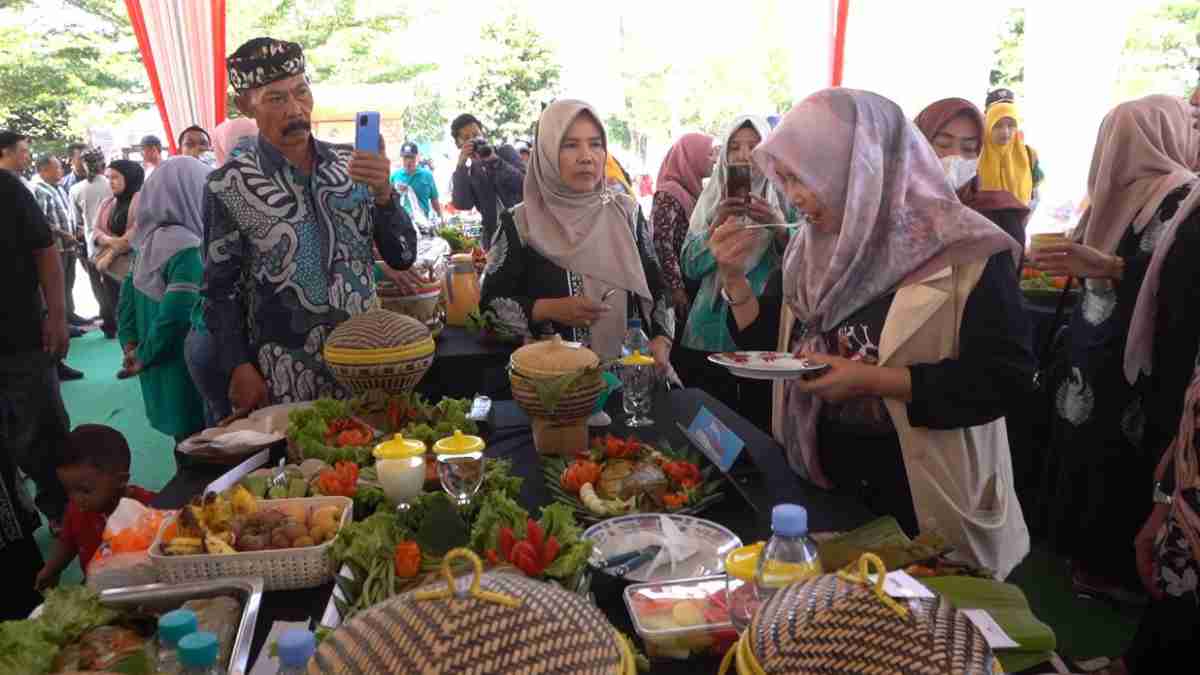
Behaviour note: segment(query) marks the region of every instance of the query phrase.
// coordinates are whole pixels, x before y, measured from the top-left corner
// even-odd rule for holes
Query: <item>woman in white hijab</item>
[[[747,223],[782,224],[786,221],[783,200],[762,171],[751,164],[751,153],[770,134],[770,127],[764,118],[745,114],[735,119],[720,140],[722,144],[716,166],[691,215],[690,226],[680,256],[680,266],[684,276],[700,286],[680,336],[680,348],[676,349],[673,358],[685,382],[702,388],[764,429],[769,426],[770,388],[768,383],[739,380],[707,360],[710,354],[738,350],[726,324],[730,308],[721,294],[717,262],[708,247],[712,231],[732,215]],[[757,229],[753,249],[748,256],[745,270],[753,292],[761,293],[771,273],[778,269],[789,238],[789,230],[783,228]],[[749,208],[744,197],[727,194],[732,166],[750,170]]]
[[[514,335],[537,336],[556,332],[568,340],[588,343],[604,360],[618,357],[629,320],[638,318],[651,341],[652,354],[661,368],[667,368],[674,328],[674,318],[645,220],[637,219],[638,206],[632,197],[611,190],[606,184],[607,138],[598,114],[589,104],[574,100],[560,100],[547,107],[540,118],[535,146],[524,182],[524,202],[501,215],[499,229],[490,248],[483,282],[481,309],[492,313],[502,329]]]

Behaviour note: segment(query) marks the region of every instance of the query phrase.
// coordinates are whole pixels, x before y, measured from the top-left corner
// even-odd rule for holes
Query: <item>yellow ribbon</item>
[[[455,595],[455,580],[451,564],[455,559],[464,558],[469,560],[473,566],[473,578],[467,593],[477,599],[514,608],[521,606],[521,599],[506,594],[482,590],[480,581],[483,571],[482,562],[476,553],[466,548],[460,547],[449,551],[441,564],[441,571],[447,585],[444,589],[417,591],[414,595],[414,600],[419,601],[450,599]]]

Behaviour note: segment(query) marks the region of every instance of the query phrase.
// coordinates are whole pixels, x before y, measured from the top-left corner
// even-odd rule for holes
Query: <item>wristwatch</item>
[[[1173,496],[1170,494],[1163,491],[1161,486],[1161,482],[1155,480],[1154,484],[1152,497],[1155,504],[1170,505],[1173,503]]]

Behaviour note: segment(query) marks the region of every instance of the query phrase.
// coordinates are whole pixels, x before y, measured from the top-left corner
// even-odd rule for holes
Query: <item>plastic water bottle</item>
[[[187,635],[194,633],[198,630],[198,622],[196,614],[192,611],[187,609],[178,609],[164,614],[159,618],[157,638],[158,646],[156,671],[160,673],[179,673],[180,665],[176,652],[178,641]]]
[[[285,632],[278,641],[278,651],[280,666],[278,675],[302,675],[306,672],[308,663],[315,652],[316,646],[315,636],[311,631],[300,629],[293,629]]]
[[[179,640],[177,652],[182,668],[180,672],[184,675],[221,675],[225,672],[217,664],[219,652],[219,641],[215,633],[205,632],[194,632]]]
[[[772,536],[759,558],[755,579],[755,586],[759,603],[765,603],[778,589],[821,575],[822,569],[815,543],[808,536],[807,512],[803,507],[793,504],[779,504],[774,507],[772,513]]]
[[[629,417],[625,424],[630,427],[640,427],[653,425],[653,421],[649,416],[652,407],[653,385],[655,374],[654,361],[649,352],[649,339],[642,330],[640,319],[629,319],[626,335],[622,347],[622,355],[620,373],[623,391],[623,409]]]

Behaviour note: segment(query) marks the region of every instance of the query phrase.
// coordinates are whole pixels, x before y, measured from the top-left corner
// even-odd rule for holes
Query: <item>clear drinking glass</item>
[[[438,454],[438,475],[443,488],[452,499],[460,506],[467,505],[480,488],[484,475],[485,458],[483,451],[457,454]]]
[[[652,425],[654,421],[649,417],[652,407],[654,388],[656,377],[655,367],[652,360],[649,365],[634,365],[626,363],[620,366],[620,377],[622,381],[623,401],[623,408],[628,417],[626,421],[626,427],[643,427]]]
[[[376,461],[376,468],[381,486],[388,498],[396,504],[398,511],[406,511],[411,508],[411,504],[423,491],[425,475],[425,459],[424,454],[400,459],[385,459]]]

